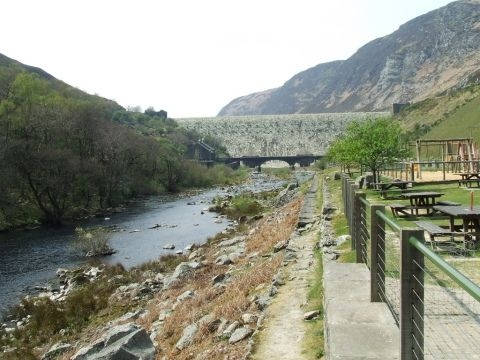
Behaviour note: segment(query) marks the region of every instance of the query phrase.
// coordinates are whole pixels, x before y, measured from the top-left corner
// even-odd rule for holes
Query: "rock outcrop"
[[[480,68],[480,2],[476,0],[455,1],[448,5],[418,17],[406,23],[390,35],[369,42],[348,59],[321,64],[299,73],[289,80],[281,87],[237,98],[220,110],[219,116],[337,112],[382,110],[389,108],[395,103],[416,102],[446,90],[479,81],[478,72]]]
[[[149,336],[145,330],[131,323],[117,326],[109,330],[102,338],[87,346],[79,350],[72,358],[72,360],[92,360],[96,359],[113,360],[127,359],[136,360],[153,360],[155,355],[155,348]]]

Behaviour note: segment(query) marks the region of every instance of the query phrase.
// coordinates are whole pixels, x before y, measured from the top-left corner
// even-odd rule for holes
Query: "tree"
[[[390,118],[378,118],[361,121],[353,121],[347,128],[344,134],[335,141],[331,146],[328,154],[331,159],[347,167],[354,165],[363,166],[372,172],[374,177],[374,182],[377,182],[378,176],[378,172],[381,168],[407,156],[408,152],[407,148],[405,144],[402,130],[399,124]]]

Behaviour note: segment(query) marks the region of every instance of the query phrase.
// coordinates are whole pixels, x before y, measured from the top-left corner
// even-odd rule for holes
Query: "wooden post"
[[[442,167],[443,179],[445,182],[446,178],[446,172],[445,165],[445,161],[442,162]]]
[[[375,213],[378,211],[385,213],[385,206],[381,205],[371,205],[370,210],[370,217],[371,221],[370,228],[371,239],[370,258],[370,270],[371,282],[370,280],[371,288],[371,302],[382,302],[382,294],[385,294],[385,222]]]
[[[417,168],[417,178],[421,179],[422,178],[421,175],[420,157],[420,140],[417,140],[416,143],[416,151],[418,167]]]
[[[356,186],[353,180],[350,180],[349,193],[349,197],[350,217],[349,215],[350,220],[349,224],[350,228],[350,232],[352,245],[352,250],[357,248],[356,247],[356,236],[357,230],[355,227],[355,220],[354,222],[355,210],[354,206],[355,202],[355,191],[359,189],[358,188],[357,184]]]
[[[414,181],[415,177],[414,172],[415,171],[414,162],[412,162],[411,165],[411,181]]]
[[[364,219],[366,216],[366,206],[361,202],[360,198],[366,199],[366,194],[363,192],[355,191],[354,196],[354,219],[355,237],[356,261],[358,263],[365,263],[363,255],[366,251],[364,244],[362,240],[362,230],[366,225]]]
[[[406,360],[423,359],[423,348],[424,326],[423,322],[424,314],[424,270],[424,255],[409,243],[409,239],[413,237],[424,243],[424,230],[402,229],[400,233],[401,240],[400,263],[401,261],[400,275],[400,360]]]

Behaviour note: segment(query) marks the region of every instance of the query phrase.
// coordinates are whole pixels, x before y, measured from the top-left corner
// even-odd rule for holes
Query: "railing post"
[[[364,212],[366,217],[365,205],[361,202],[360,198],[366,198],[365,192],[355,191],[354,196],[354,218],[355,238],[356,260],[357,263],[361,263],[365,262],[362,255],[367,252],[365,248],[364,250],[364,245],[362,241],[362,225],[366,225],[364,219],[361,217]]]
[[[385,221],[376,214],[377,210],[383,213],[385,212],[385,206],[381,205],[371,205],[370,210],[370,214],[371,222],[370,227],[371,243],[370,254],[371,298],[371,302],[382,302],[382,294],[385,294]]]
[[[401,229],[401,249],[400,254],[401,258],[400,279],[400,360],[406,360],[423,359],[424,345],[424,305],[424,255],[408,242],[412,236],[424,243],[424,234],[423,230]]]
[[[349,206],[349,227],[351,238],[351,242],[352,250],[357,248],[356,247],[356,232],[354,220],[355,212],[354,205],[355,195],[355,191],[359,188],[355,184],[353,180],[349,180],[348,184],[349,190],[349,200],[348,198]]]

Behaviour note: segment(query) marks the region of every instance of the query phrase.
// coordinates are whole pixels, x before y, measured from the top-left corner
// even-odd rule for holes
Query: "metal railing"
[[[385,214],[385,206],[370,203],[366,197],[345,174],[342,178],[342,195],[345,214],[352,238],[352,249],[355,249],[357,262],[366,264],[370,271],[371,302],[384,302],[389,309],[399,328],[400,344],[399,354],[401,360],[424,359],[480,359],[480,287],[476,284],[480,279],[480,257],[470,256],[460,252],[448,257],[443,257],[425,245],[424,232],[418,229],[404,228]]]

